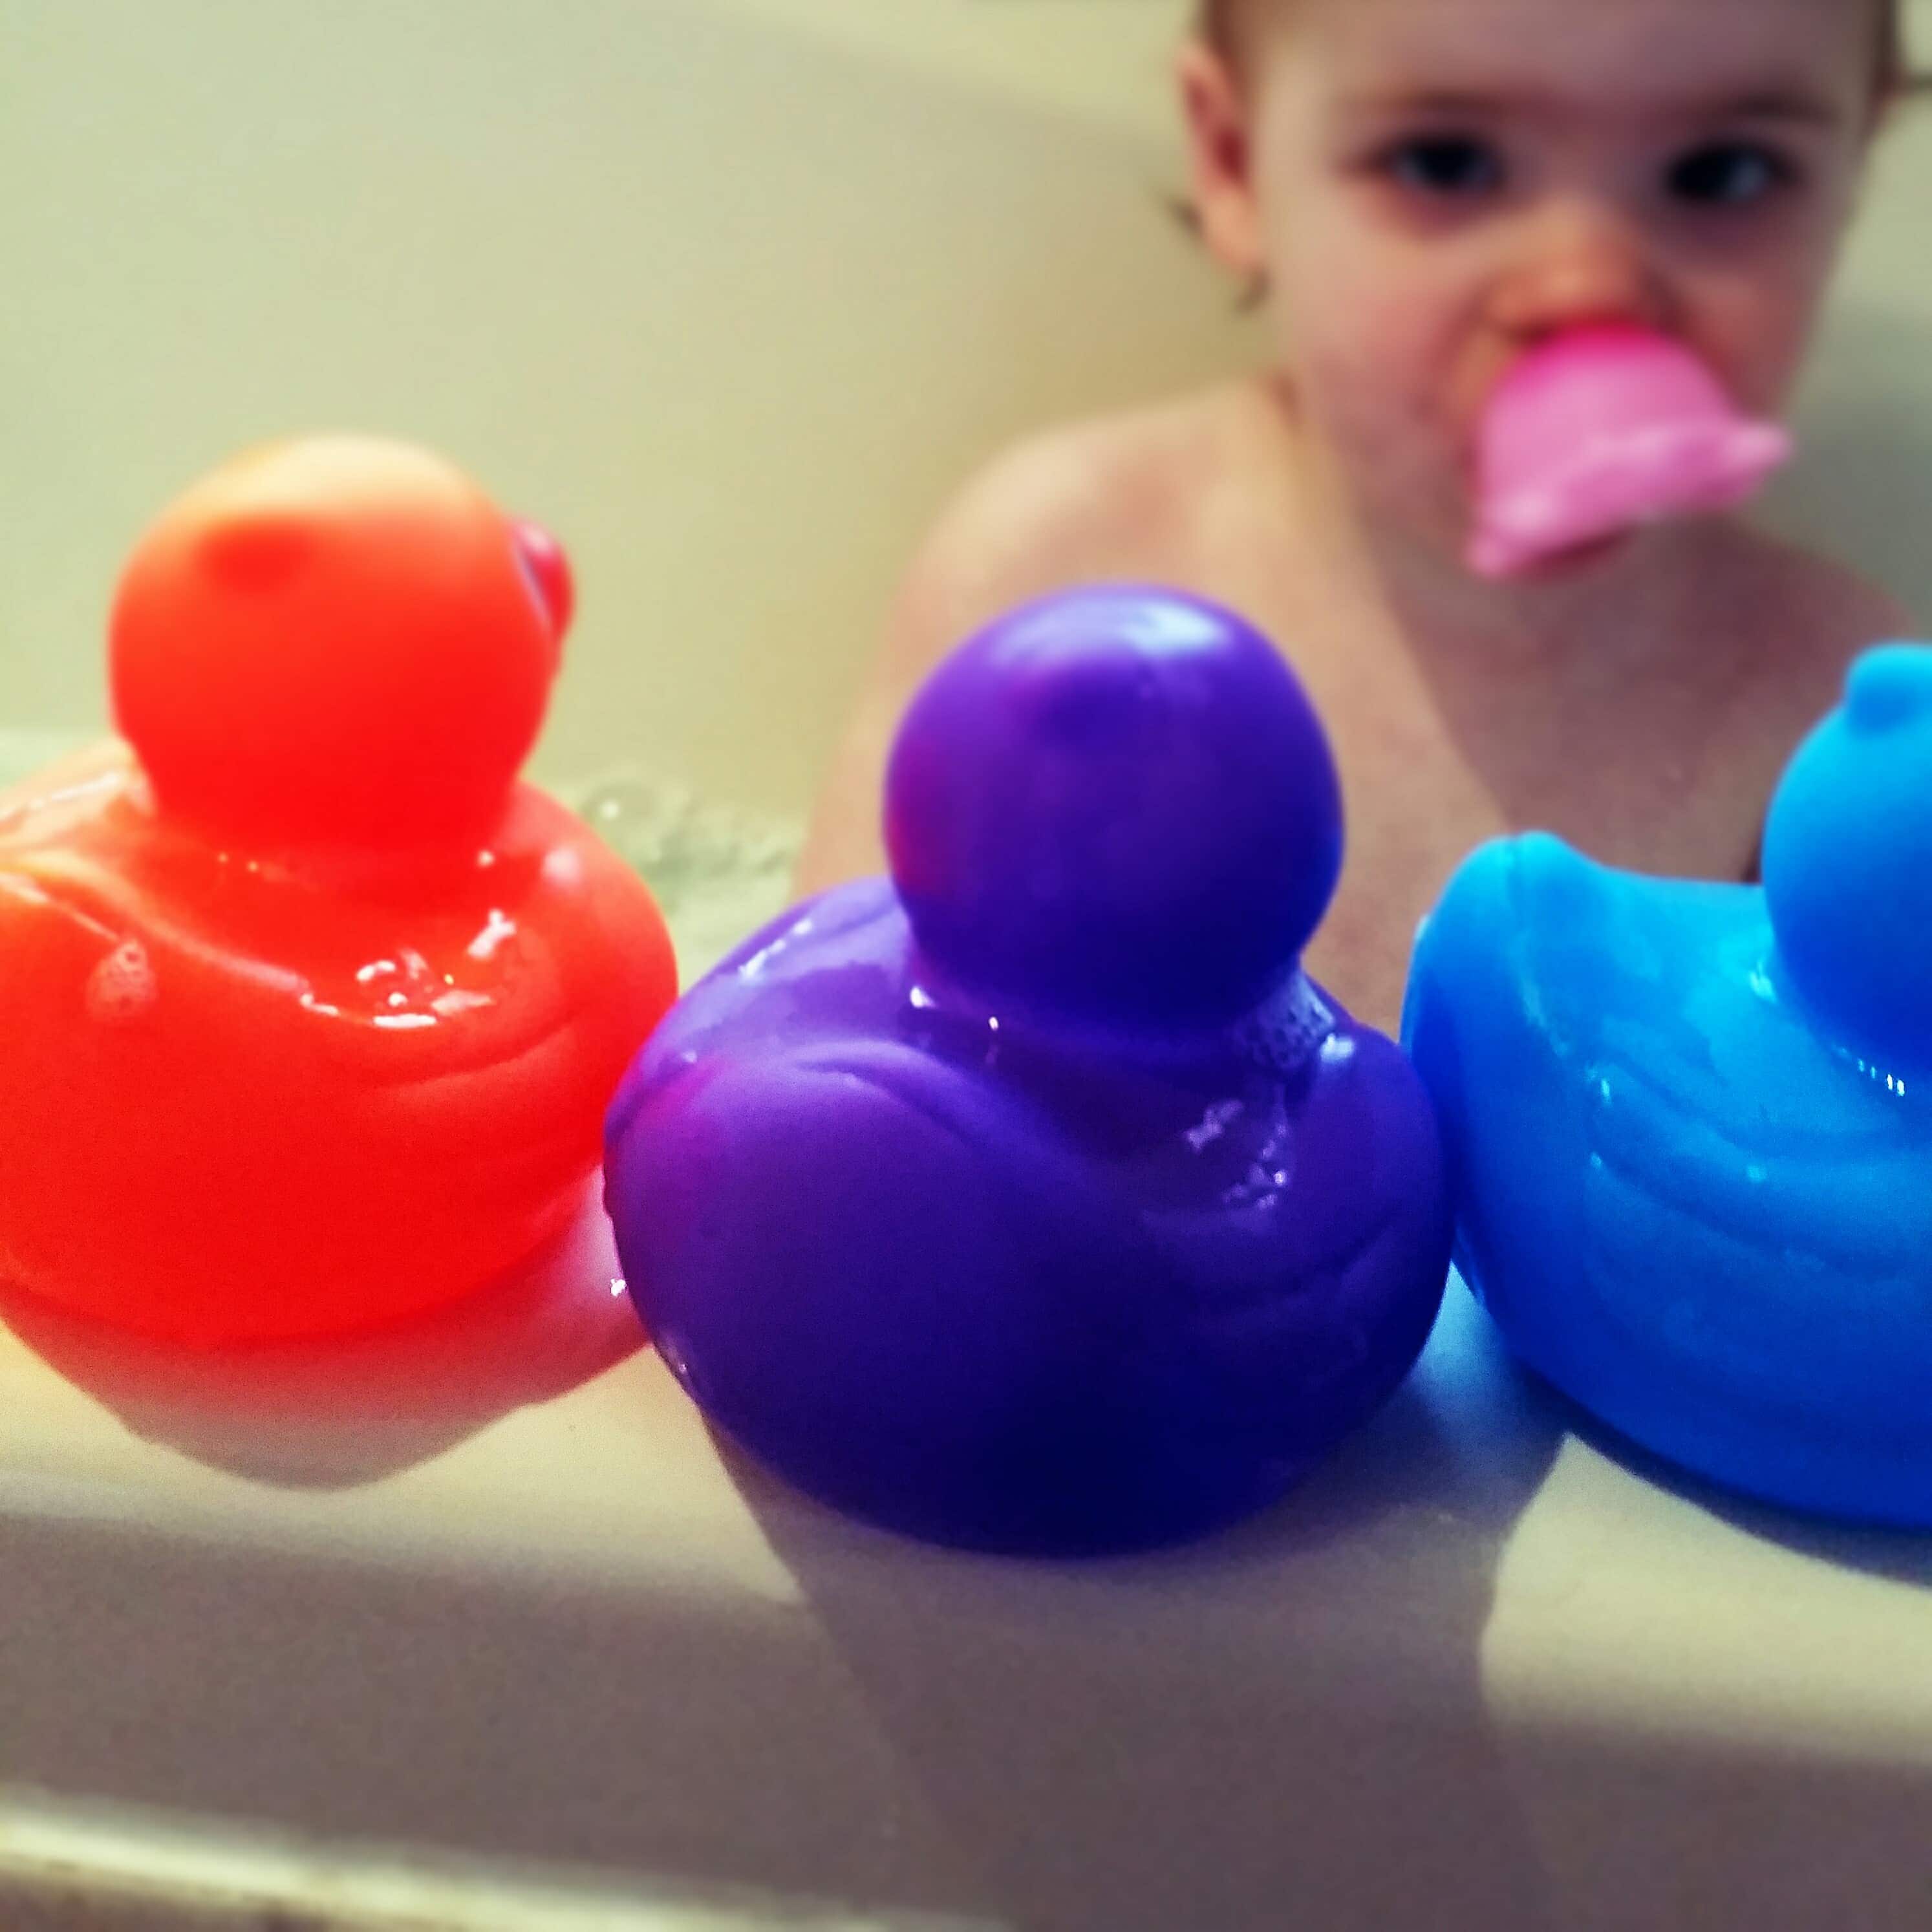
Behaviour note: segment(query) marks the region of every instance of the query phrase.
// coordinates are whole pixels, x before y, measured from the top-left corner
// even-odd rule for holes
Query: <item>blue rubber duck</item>
[[[1762,888],[1650,879],[1600,867],[1546,834],[1495,842],[1466,862],[1418,938],[1403,1035],[1438,1106],[1458,1202],[1457,1264],[1521,1358],[1616,1430],[1693,1472],[1780,1504],[1852,1520],[1932,1526],[1932,650],[1894,644],[1868,652],[1852,670],[1844,702],[1802,746],[1783,777],[1766,830]]]

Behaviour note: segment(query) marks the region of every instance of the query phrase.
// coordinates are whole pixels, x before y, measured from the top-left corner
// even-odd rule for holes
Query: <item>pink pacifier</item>
[[[1478,436],[1477,527],[1468,556],[1472,569],[1492,579],[1517,574],[1554,556],[1670,517],[1729,508],[1744,501],[1792,454],[1792,440],[1784,428],[1742,416],[1708,367],[1672,338],[1633,326],[1584,327],[1556,337],[1526,352],[1492,395]]]

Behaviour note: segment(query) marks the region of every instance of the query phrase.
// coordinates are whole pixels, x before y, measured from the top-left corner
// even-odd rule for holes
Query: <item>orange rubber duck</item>
[[[234,460],[182,497],[140,540],[119,585],[110,628],[114,715],[123,736],[0,797],[0,1280],[79,1313],[197,1346],[292,1338],[375,1327],[456,1300],[527,1259],[576,1214],[599,1161],[602,1111],[625,1066],[676,995],[672,946],[650,893],[584,825],[516,776],[539,730],[572,604],[569,567],[554,540],[508,516],[441,460],[404,445],[336,436],[275,444]]]

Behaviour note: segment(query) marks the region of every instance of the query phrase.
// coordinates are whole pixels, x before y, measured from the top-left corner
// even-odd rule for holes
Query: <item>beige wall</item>
[[[1159,205],[1173,177],[1161,76],[1176,0],[0,0],[0,721],[85,724],[99,717],[98,626],[117,556],[143,518],[181,482],[241,442],[307,425],[380,428],[440,445],[566,536],[578,560],[584,612],[542,760],[554,772],[635,755],[747,801],[793,806],[806,794],[906,549],[961,472],[1021,428],[1189,382],[1249,353],[1246,332]],[[1888,152],[1805,418],[1812,458],[1777,508],[1878,569],[1932,616],[1932,548],[1918,529],[1932,467],[1932,261],[1924,240],[1932,112]]]

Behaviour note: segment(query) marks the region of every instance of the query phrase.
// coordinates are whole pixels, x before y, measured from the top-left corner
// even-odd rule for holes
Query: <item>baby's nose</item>
[[[1526,343],[1588,323],[1618,322],[1663,329],[1670,325],[1669,297],[1640,229],[1610,206],[1581,200],[1551,204],[1520,231],[1511,257],[1496,281],[1491,306],[1492,320],[1502,332]]]

